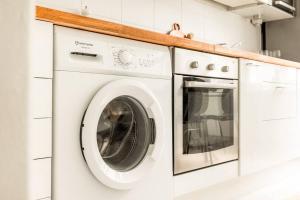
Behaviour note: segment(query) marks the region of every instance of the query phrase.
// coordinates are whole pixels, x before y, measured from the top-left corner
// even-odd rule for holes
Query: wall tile
[[[83,5],[87,5],[88,6],[89,16],[106,20],[117,22],[121,22],[122,16],[122,0],[82,0]]]
[[[31,43],[32,45],[30,46],[32,53],[29,55],[31,55],[32,69],[32,76],[35,77],[52,78],[53,76],[53,24],[48,22],[40,21],[37,20],[32,23],[31,31],[32,29]]]
[[[36,3],[39,5],[47,6],[48,7],[71,12],[78,13],[80,12],[81,4],[81,0],[36,0]]]
[[[123,0],[122,6],[123,14],[122,19],[123,17],[123,23],[126,24],[135,26],[145,28],[152,30],[154,30],[154,0]]]
[[[32,138],[32,143],[31,147],[32,155],[31,154],[32,159],[37,159],[49,157],[52,157],[52,119],[50,118],[46,118],[44,119],[32,119],[32,128],[31,132]]]
[[[166,33],[171,30],[172,24],[176,22],[181,24],[181,0],[155,0],[154,15],[154,26],[155,30],[161,32]]]
[[[33,160],[32,163],[32,174],[31,185],[30,185],[32,192],[31,194],[34,200],[40,199],[47,198],[51,196],[51,159],[49,158],[47,159]]]
[[[182,31],[186,33],[192,32],[194,35],[194,39],[197,40],[203,41],[205,37],[205,27],[204,20],[208,20],[204,18],[205,14],[202,6],[198,1],[194,0],[183,0],[182,3]]]
[[[33,91],[32,98],[33,114],[32,118],[47,118],[52,117],[52,79],[33,78],[31,83],[33,88],[32,93]]]

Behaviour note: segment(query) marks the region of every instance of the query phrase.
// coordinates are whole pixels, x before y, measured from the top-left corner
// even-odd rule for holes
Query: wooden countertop
[[[36,6],[36,19],[53,23],[53,24],[89,31],[136,40],[141,41],[173,47],[177,47],[221,55],[238,58],[241,58],[259,61],[274,64],[290,67],[300,68],[300,63],[291,61],[262,55],[250,52],[234,50],[225,48],[221,46],[177,37],[172,36],[156,32],[128,26],[93,18],[83,16],[75,14],[52,9],[38,6]]]

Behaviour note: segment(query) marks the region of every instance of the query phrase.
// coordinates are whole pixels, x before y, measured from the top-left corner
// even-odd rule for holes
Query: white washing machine
[[[135,41],[57,26],[55,27],[54,44],[54,114],[53,179],[53,189],[52,196],[53,200],[172,200],[172,137],[171,122],[172,118],[171,107],[171,64],[170,53],[167,47]]]

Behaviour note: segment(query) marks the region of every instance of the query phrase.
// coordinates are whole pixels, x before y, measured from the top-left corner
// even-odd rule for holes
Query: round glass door
[[[100,117],[97,129],[97,141],[99,152],[105,163],[113,169],[117,171],[125,172],[134,169],[143,160],[148,150],[150,144],[153,144],[153,134],[151,122],[145,110],[137,100],[128,96],[122,96],[114,99],[108,103]]]
[[[147,175],[151,172],[161,155],[164,147],[164,118],[159,104],[149,89],[139,82],[131,80],[125,79],[111,82],[100,89],[93,98],[88,107],[82,121],[81,140],[82,151],[87,165],[95,178],[107,186],[116,189],[129,189],[133,187]]]

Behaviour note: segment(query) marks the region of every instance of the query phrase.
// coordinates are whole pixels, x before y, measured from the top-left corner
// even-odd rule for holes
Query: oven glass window
[[[225,148],[234,145],[234,123],[233,119],[234,109],[233,105],[234,97],[234,89],[202,88],[183,88],[183,89],[183,154],[193,154],[209,152]]]

